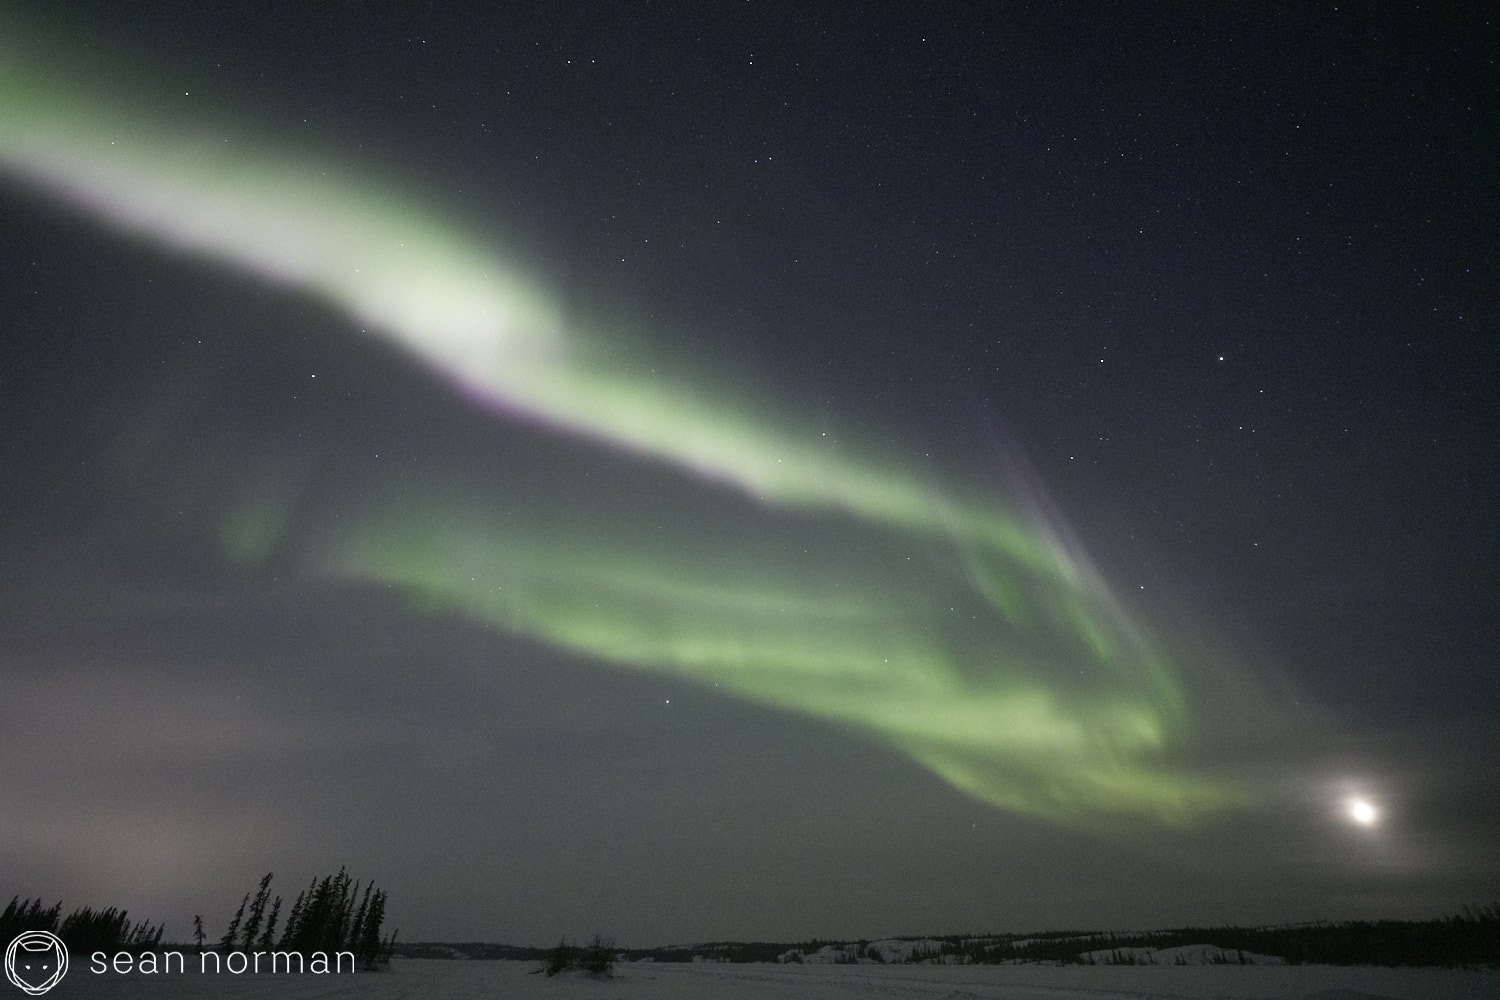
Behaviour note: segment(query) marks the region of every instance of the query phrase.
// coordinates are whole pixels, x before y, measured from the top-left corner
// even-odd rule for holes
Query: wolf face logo
[[[5,956],[5,970],[7,979],[14,985],[30,995],[39,996],[46,993],[62,979],[67,970],[68,956],[66,947],[60,939],[47,931],[30,931],[19,935],[10,943]]]

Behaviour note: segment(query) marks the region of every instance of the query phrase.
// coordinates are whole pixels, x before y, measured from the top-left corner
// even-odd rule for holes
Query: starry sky
[[[626,943],[1440,915],[1500,897],[1496,573],[1497,84],[1495,23],[1476,7],[947,5],[867,10],[767,5],[395,5],[10,4],[0,20],[0,760],[0,891],[129,908],[184,936],[196,912],[214,929],[266,869],[296,882],[343,865],[388,887],[402,938],[540,943],[602,931]]]

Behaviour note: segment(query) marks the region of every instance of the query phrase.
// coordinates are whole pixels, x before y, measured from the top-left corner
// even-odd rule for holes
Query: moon
[[[1379,816],[1378,810],[1369,800],[1362,798],[1353,798],[1346,804],[1349,817],[1355,822],[1363,826],[1370,826],[1374,824]]]

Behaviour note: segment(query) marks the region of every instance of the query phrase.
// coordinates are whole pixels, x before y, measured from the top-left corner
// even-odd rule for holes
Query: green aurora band
[[[309,471],[248,457],[232,470],[185,443],[191,413],[166,407],[120,436],[121,467],[153,467],[158,491],[198,507],[226,556],[249,566],[292,544],[306,572],[399,588],[420,604],[459,612],[517,635],[621,667],[675,674],[738,696],[845,725],[896,748],[961,790],[995,806],[1081,829],[1105,830],[1129,814],[1176,827],[1248,799],[1242,787],[1184,764],[1207,708],[1193,704],[1177,658],[1129,616],[1097,572],[1038,517],[951,477],[945,487],[897,459],[835,441],[697,378],[680,375],[603,331],[565,322],[562,311],[490,246],[399,190],[378,185],[330,156],[280,147],[242,126],[175,113],[68,59],[45,58],[13,42],[0,42],[0,171],[122,230],[318,300],[454,384],[502,435],[511,415],[548,429],[560,451],[605,447],[633,456],[635,469],[605,488],[570,486],[571,502],[529,499],[504,482],[437,471],[417,487],[363,489],[314,522],[298,507]],[[610,499],[621,482],[695,513],[658,532]]]

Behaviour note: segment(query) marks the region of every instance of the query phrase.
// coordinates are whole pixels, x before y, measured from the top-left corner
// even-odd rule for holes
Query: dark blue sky
[[[608,315],[696,369],[725,372],[798,418],[829,413],[917,463],[1003,480],[1023,453],[1058,517],[1143,620],[1270,688],[1283,678],[1302,720],[1255,747],[1204,751],[1284,791],[1240,827],[1245,860],[1213,878],[1137,852],[1138,830],[1100,839],[992,810],[862,735],[648,674],[621,673],[441,611],[301,576],[289,559],[247,572],[219,561],[168,495],[211,465],[275,451],[318,466],[301,532],[373,480],[343,447],[374,433],[412,461],[404,475],[495,485],[509,476],[629,462],[522,425],[497,441],[431,376],[360,344],[326,306],[108,232],[8,177],[0,193],[0,451],[7,471],[0,489],[0,753],[26,777],[0,796],[0,814],[33,817],[0,844],[12,891],[149,911],[177,934],[194,911],[210,921],[262,872],[350,866],[387,884],[403,936],[539,941],[602,929],[633,945],[676,939],[1432,914],[1497,895],[1496,553],[1497,91],[1495,23],[1478,8],[970,6],[876,10],[735,5],[509,6],[482,13],[430,5],[20,6],[67,47],[129,62],[137,90],[374,168],[464,218],[525,264],[580,315]],[[111,430],[172,376],[192,385],[168,475],[147,490],[104,469]],[[1347,781],[1387,790],[1391,824],[1360,843],[1307,818]],[[292,396],[290,375],[321,366],[345,373],[341,396]]]

